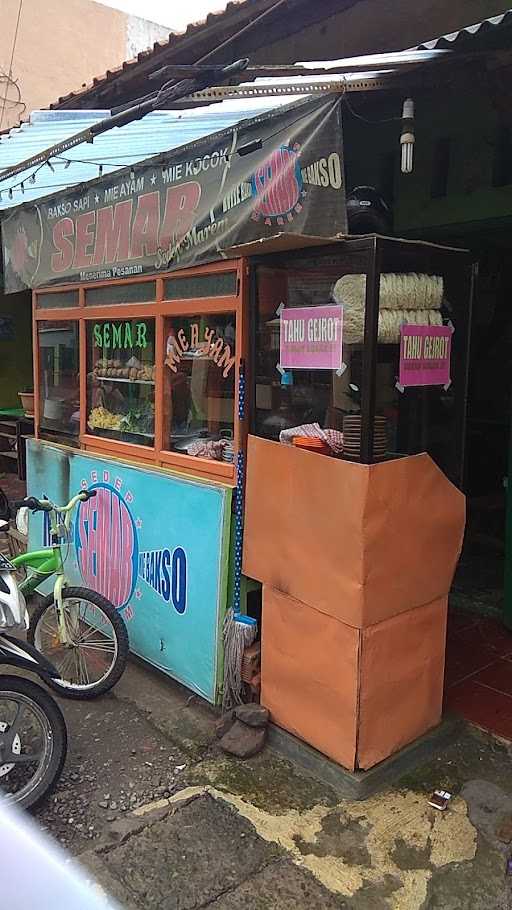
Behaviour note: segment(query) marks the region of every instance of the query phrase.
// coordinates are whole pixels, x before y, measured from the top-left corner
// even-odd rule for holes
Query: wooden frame
[[[165,320],[170,317],[233,313],[236,319],[234,425],[234,451],[245,450],[247,421],[239,421],[239,386],[241,366],[247,362],[248,348],[248,262],[243,259],[222,261],[159,275],[141,276],[80,284],[66,284],[57,288],[47,287],[33,291],[33,314],[35,429],[36,438],[40,439],[40,395],[38,322],[79,321],[79,349],[80,447],[85,450],[176,470],[181,473],[235,485],[236,469],[234,465],[168,451],[164,447],[164,391],[165,376],[164,353],[164,332]],[[152,448],[131,443],[97,437],[87,431],[87,323],[92,320],[129,319],[142,317],[155,319],[155,440]],[[199,297],[168,300],[164,299],[164,283],[167,279],[213,275],[222,272],[236,272],[236,294],[216,297]],[[119,285],[138,284],[150,281],[156,284],[155,302],[86,305],[86,290]],[[51,308],[38,306],[38,297],[42,294],[65,292],[78,289],[78,306]]]

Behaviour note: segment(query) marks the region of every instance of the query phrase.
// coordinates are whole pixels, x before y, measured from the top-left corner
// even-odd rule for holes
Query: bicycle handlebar
[[[49,512],[54,511],[63,513],[70,512],[79,501],[84,502],[96,496],[97,490],[82,490],[77,494],[64,506],[58,506],[47,499],[40,500],[34,497],[27,497],[21,500],[12,502],[12,506],[16,510],[23,508],[29,508],[34,513],[38,511],[44,511]]]

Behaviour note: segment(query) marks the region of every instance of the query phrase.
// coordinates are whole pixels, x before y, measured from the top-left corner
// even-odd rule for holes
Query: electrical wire
[[[95,136],[115,126],[122,126],[134,119],[139,119],[156,106],[156,100],[148,106],[143,98],[140,102],[132,102],[128,110],[118,109],[119,112],[68,139],[65,143],[60,144],[65,151],[84,142],[92,142]],[[47,151],[47,157],[41,162],[43,152],[6,170],[10,175],[0,174],[0,183],[12,176],[16,176],[26,170],[32,161],[38,162],[39,166],[31,175],[4,189],[12,200],[13,191],[19,188],[24,191],[25,182],[34,182],[35,176],[42,167],[47,164],[53,170],[50,159],[58,157],[59,147],[55,146]],[[269,7],[237,33],[230,36],[198,60],[196,65],[205,61],[260,22],[268,15],[275,11],[290,0],[278,0],[273,5]],[[180,80],[174,87],[178,89],[186,83],[190,83],[192,90],[197,90],[198,79]],[[156,92],[146,98],[160,97],[164,91],[172,95],[172,87],[167,83]],[[20,5],[18,19],[21,14],[21,6],[24,0],[20,0]],[[185,91],[179,98],[187,96]],[[164,100],[175,100],[169,97]],[[129,114],[131,119],[125,119]]]
[[[276,2],[248,23],[238,32],[229,36],[217,46],[194,62],[196,66],[202,64],[230,44],[232,41],[237,40],[249,30],[262,21],[266,16],[275,11],[285,3],[289,2],[289,0],[276,0]],[[176,79],[171,79],[164,83],[160,88],[146,95],[129,102],[130,105],[139,103],[155,98],[155,105],[157,104],[162,92],[166,91],[176,83]],[[123,110],[124,105],[114,110]]]
[[[100,170],[100,177],[104,167],[110,167],[110,161],[103,162],[87,159],[65,159],[56,154],[58,146],[54,146],[54,153],[49,155],[36,169],[30,176],[23,179],[3,190],[12,198],[13,191],[20,188],[24,191],[25,182],[34,183],[36,174],[47,164],[52,170],[51,159],[64,162],[67,168],[74,160],[78,163],[97,165]],[[290,0],[278,0],[235,34],[231,35],[210,51],[197,60],[195,66],[203,63],[259,23],[267,16]],[[146,107],[149,99],[155,99],[150,105],[154,110],[160,98],[167,94],[166,100],[172,101],[172,88],[184,87],[189,81],[196,91],[198,79],[182,80],[183,81],[170,80],[162,85],[160,89],[130,103],[130,107]],[[343,91],[342,96],[347,108],[353,117],[370,125],[401,121],[402,117],[394,117],[375,120],[367,118],[355,111],[347,96],[347,82],[342,76]],[[121,114],[125,111],[125,107],[117,109],[118,113],[100,122],[97,126],[102,127],[102,131],[117,126],[125,125]],[[95,134],[90,129],[74,136],[67,140],[67,145],[63,144],[64,149],[70,148],[79,144],[83,141],[92,142]],[[23,1],[19,2],[18,16],[11,57],[11,73]],[[14,171],[13,176],[22,172],[24,161],[16,166],[4,170]],[[150,111],[148,109],[132,115],[132,120],[136,117],[140,118]],[[33,159],[41,161],[42,153],[27,160],[27,164]],[[3,118],[7,95],[6,91],[2,113]],[[0,182],[9,178],[0,174]],[[129,106],[126,114],[132,113]],[[130,158],[129,155],[116,157]],[[0,117],[0,127],[2,121]]]
[[[5,84],[7,93],[10,87],[14,88],[17,94],[17,99],[8,99],[6,103],[11,109],[16,108],[21,109],[18,115],[20,119],[26,111],[27,105],[22,101],[21,92],[18,81],[9,76],[4,70],[0,68],[0,85]]]
[[[195,66],[203,63],[259,23],[267,16],[290,0],[276,0],[274,4],[269,7],[235,34],[231,35],[210,51],[195,61]],[[35,183],[35,175],[47,164],[53,170],[50,160],[51,156],[37,168],[32,174],[7,188],[0,190],[0,201],[2,196],[2,192],[6,192],[11,200],[15,190],[20,189],[24,192],[25,183]],[[154,104],[155,108],[163,92],[171,91],[177,80],[170,80],[158,90],[144,97],[131,102],[130,105],[142,103],[154,96],[155,100]],[[53,156],[53,160],[65,162],[66,168],[75,161],[76,163],[91,164],[97,165],[101,169],[109,166],[108,162],[100,162],[84,159],[66,159],[59,156]],[[20,6],[18,12],[18,26],[23,0],[20,0]],[[281,130],[266,138],[266,142]],[[305,114],[300,116],[294,123],[301,119]],[[0,171],[0,181],[3,179]]]
[[[0,175],[0,182],[13,178],[26,172],[30,166],[42,166],[46,164],[53,171],[51,159],[60,156],[63,151],[67,151],[80,145],[84,142],[92,143],[94,139],[115,127],[121,127],[140,119],[154,110],[154,103],[150,101],[133,105],[126,110],[109,116],[95,123],[66,139],[4,170]],[[180,80],[167,94],[166,100],[180,100],[186,97],[198,88],[205,88],[210,80],[200,79]],[[223,79],[229,78],[246,67],[248,60],[244,58],[222,68],[221,75]],[[13,185],[8,191],[11,199],[13,186],[20,186],[23,192],[24,179]]]
[[[8,82],[2,104],[2,109],[0,113],[0,129],[1,129],[3,121],[7,99],[9,83],[12,82],[12,71],[16,46],[21,15],[23,3],[23,0],[19,0],[19,4],[16,24],[11,53],[11,55],[8,76]]]
[[[369,125],[377,125],[400,121],[402,120],[402,116],[379,119],[370,119],[358,113],[353,107],[351,103],[348,99],[348,92],[345,90],[342,95],[342,99],[350,114],[355,118]],[[346,80],[343,78],[344,85]]]
[[[35,179],[37,174],[42,168],[46,166],[47,162],[45,162],[37,167],[30,175],[25,177],[17,183],[13,184],[9,187],[6,187],[0,190],[0,201],[3,193],[7,194],[11,200],[12,198],[13,192],[21,188],[23,192],[26,185],[35,183]],[[2,178],[1,171],[0,173],[0,181]]]

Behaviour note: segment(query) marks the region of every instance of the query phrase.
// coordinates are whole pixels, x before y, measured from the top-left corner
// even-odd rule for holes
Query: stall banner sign
[[[399,374],[399,387],[404,388],[418,386],[442,386],[448,388],[451,382],[450,369],[453,326],[404,325],[401,328]]]
[[[302,369],[313,370],[322,369],[338,371],[342,370],[343,326],[343,307],[335,305],[324,306],[280,308],[280,355],[279,366],[283,369]]]
[[[47,496],[54,502],[65,503],[82,487],[96,490],[96,497],[80,504],[73,514],[68,557],[64,567],[72,584],[89,587],[104,595],[119,609],[126,622],[132,651],[215,704],[219,691],[221,628],[226,608],[231,489],[162,474],[153,469],[134,467],[88,455],[70,454],[46,444],[27,440],[27,475],[28,495]],[[33,550],[49,544],[48,515],[39,513],[30,518],[29,545]],[[46,592],[54,587],[50,579],[40,588]]]
[[[74,282],[101,281],[164,271],[221,258],[223,249],[285,231],[328,237],[347,230],[343,165],[340,98],[333,96],[299,102],[261,115],[119,172],[12,210],[2,221],[5,291],[11,293],[25,289]]]

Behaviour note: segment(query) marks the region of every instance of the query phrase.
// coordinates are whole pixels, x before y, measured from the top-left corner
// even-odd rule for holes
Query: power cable
[[[23,107],[26,111],[26,104],[22,101],[20,88],[17,80],[9,76],[7,72],[0,67],[0,84],[5,83],[7,87],[12,86],[16,91],[17,95],[17,99],[7,101],[7,103],[14,107]]]
[[[399,116],[395,116],[381,119],[370,119],[359,113],[354,109],[351,103],[348,99],[348,94],[345,90],[342,97],[345,105],[352,116],[356,119],[370,125],[378,125],[386,123],[401,121],[403,117]]]
[[[210,51],[195,61],[194,66],[202,64],[223,49],[233,41],[236,40],[262,21],[266,16],[275,11],[285,3],[289,3],[289,0],[277,0],[274,4],[261,13],[253,20],[246,24],[239,32],[231,35]],[[162,91],[166,90],[177,82],[172,79],[162,85],[160,89],[129,102],[130,105],[144,102],[154,98],[156,99],[155,104],[157,103]],[[126,104],[114,109],[114,113],[121,112],[126,108]],[[165,72],[165,66],[160,69]]]
[[[0,128],[1,130],[5,111],[9,86],[9,82],[12,82],[12,71],[16,46],[21,15],[23,3],[23,0],[19,0],[19,4],[16,24],[12,48],[8,76],[8,82],[3,100],[2,107],[0,114]]]

